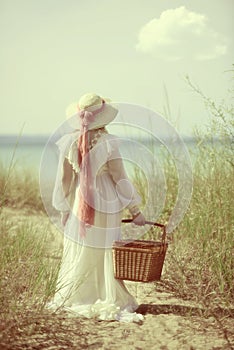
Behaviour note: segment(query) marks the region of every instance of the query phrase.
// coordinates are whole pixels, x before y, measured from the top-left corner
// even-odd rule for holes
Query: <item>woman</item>
[[[128,291],[123,282],[114,278],[112,254],[112,242],[121,238],[121,216],[123,209],[128,208],[133,218],[133,222],[138,225],[144,225],[145,219],[138,207],[140,199],[133,186],[126,175],[118,147],[118,139],[107,132],[105,126],[117,116],[118,110],[113,106],[107,103],[98,95],[90,93],[81,97],[78,104],[78,115],[74,116],[79,119],[80,131],[65,135],[57,142],[60,152],[59,162],[56,182],[53,195],[53,206],[61,212],[61,218],[64,229],[64,248],[62,261],[57,283],[57,289],[53,301],[50,305],[51,308],[62,307],[73,314],[105,320],[133,321],[137,322],[144,317],[134,312],[138,306],[134,298]]]

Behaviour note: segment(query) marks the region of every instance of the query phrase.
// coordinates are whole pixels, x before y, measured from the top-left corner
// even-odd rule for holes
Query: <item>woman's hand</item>
[[[145,218],[143,214],[141,213],[139,213],[133,220],[132,222],[137,225],[141,226],[145,225]]]
[[[63,228],[65,226],[70,214],[70,212],[61,212],[61,221]]]

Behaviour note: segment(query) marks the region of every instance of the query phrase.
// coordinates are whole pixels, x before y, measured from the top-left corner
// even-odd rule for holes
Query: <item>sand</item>
[[[140,324],[133,323],[129,324],[114,322],[100,322],[87,320],[85,323],[89,323],[90,330],[89,343],[89,349],[137,349],[186,350],[199,349],[203,350],[216,349],[229,349],[234,348],[234,338],[233,334],[234,328],[234,319],[223,315],[221,324],[220,325],[216,315],[204,318],[202,309],[188,302],[175,298],[173,294],[156,292],[154,283],[148,284],[132,282],[127,282],[128,288],[136,297],[140,304],[138,312],[142,312],[145,316],[144,321]]]
[[[24,340],[25,347],[7,347],[7,342],[4,342],[4,349],[40,349],[53,350],[66,349],[70,350],[75,349],[100,349],[113,350],[136,349],[187,350],[234,349],[234,310],[225,310],[221,309],[216,312],[206,312],[202,307],[187,300],[178,299],[172,292],[159,291],[157,284],[152,283],[126,282],[128,289],[135,297],[139,304],[138,312],[144,314],[144,320],[140,323],[122,323],[114,321],[100,321],[92,319],[68,319],[63,315],[61,327],[56,328],[56,333],[49,336],[50,340],[48,343],[48,336],[39,324],[40,330],[38,334],[40,341],[36,342],[37,334],[34,338],[34,345],[30,348],[29,339]],[[41,219],[51,227],[52,226],[44,216],[30,215],[30,222],[34,222],[34,226],[41,225]],[[14,216],[12,221],[20,222],[25,220],[26,216],[21,213]],[[53,236],[54,250],[57,250],[61,243],[61,238],[55,241]],[[68,326],[68,331],[63,331],[63,324]],[[54,324],[53,318],[46,321]],[[86,339],[81,339],[81,332]]]

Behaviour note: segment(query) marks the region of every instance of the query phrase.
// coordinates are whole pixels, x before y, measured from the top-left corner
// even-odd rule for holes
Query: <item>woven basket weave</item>
[[[160,280],[166,252],[167,250],[168,244],[165,240],[166,235],[165,226],[163,225],[147,221],[146,220],[146,224],[154,225],[161,227],[163,231],[162,238],[160,242],[156,241],[136,240],[127,240],[115,241],[112,248],[113,250],[114,275],[116,279],[135,281],[142,282],[150,282]],[[130,222],[133,220],[126,219],[122,222]]]

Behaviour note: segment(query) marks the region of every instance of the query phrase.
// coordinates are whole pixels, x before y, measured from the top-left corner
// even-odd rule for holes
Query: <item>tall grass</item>
[[[166,269],[166,275],[175,290],[182,296],[195,299],[206,304],[223,302],[227,305],[233,303],[234,291],[233,279],[234,265],[234,252],[233,229],[234,221],[233,210],[234,204],[231,190],[233,178],[233,169],[230,167],[225,167],[220,159],[212,156],[208,150],[204,150],[198,154],[194,169],[194,180],[193,195],[189,209],[182,222],[173,234],[174,242],[169,253],[170,262]],[[206,166],[208,161],[209,167]]]
[[[0,302],[1,318],[0,316],[2,339],[0,338],[1,346],[9,346],[9,349],[13,349],[17,342],[19,343],[21,338],[18,329],[21,328],[21,337],[24,332],[23,328],[27,329],[36,327],[35,321],[37,318],[42,319],[43,311],[43,306],[54,292],[59,265],[59,260],[50,259],[51,253],[51,241],[55,238],[55,234],[51,229],[49,222],[44,218],[40,216],[34,218],[27,215],[18,214],[17,211],[5,208],[1,210],[0,219],[0,273],[1,277],[0,284]],[[48,314],[45,318],[48,319]]]
[[[40,212],[44,211],[44,209],[40,195],[38,182],[37,177],[28,170],[19,170],[12,168],[6,168],[0,161],[0,208],[5,207],[9,207],[19,209],[35,210]]]
[[[222,149],[222,159],[216,151],[217,145],[204,144],[193,154],[193,174],[194,178],[192,199],[186,214],[182,221],[171,236],[173,240],[169,247],[164,268],[164,274],[161,282],[156,284],[157,289],[161,286],[176,293],[178,296],[199,302],[209,308],[222,304],[222,306],[233,306],[234,290],[233,278],[234,274],[234,241],[233,237],[234,221],[233,176],[233,168],[230,163],[225,161],[225,148]],[[162,223],[166,223],[173,209],[176,199],[178,187],[178,180],[175,169],[172,163],[165,161],[165,172],[167,184],[167,193],[165,206],[158,220]],[[145,196],[143,204],[147,202],[146,178],[136,171],[134,182],[141,194]],[[157,237],[156,229],[152,229],[143,237],[151,239]],[[153,177],[154,173],[149,175]]]
[[[187,82],[194,92],[199,94],[208,110],[211,119],[207,128],[202,130],[196,129],[195,133],[196,143],[194,152],[190,151],[193,162],[193,175],[194,179],[192,200],[184,219],[173,233],[173,242],[170,246],[165,264],[164,276],[161,285],[183,297],[195,300],[209,308],[220,306],[233,306],[234,290],[233,278],[234,274],[234,241],[233,237],[234,227],[234,203],[233,188],[234,162],[233,133],[234,111],[232,106],[227,106],[223,101],[220,106],[204,95],[202,91],[187,78]],[[166,157],[164,167],[167,183],[167,195],[165,207],[160,218],[161,222],[166,222],[175,204],[178,186],[178,181],[175,167]],[[138,173],[135,184],[141,187],[140,192],[144,193],[145,186],[144,179],[140,182]],[[151,231],[145,236],[152,238],[155,234]],[[156,283],[158,289],[160,283]],[[154,173],[149,175],[153,177]]]
[[[51,261],[48,265],[48,257],[52,256],[51,247],[51,242],[56,234],[52,232],[49,221],[45,219],[42,221],[40,217],[35,220],[32,218],[28,219],[28,215],[22,218],[14,217],[12,219],[13,211],[2,212],[0,223],[1,235],[1,248],[0,267],[1,275],[5,278],[1,280],[3,292],[7,287],[9,290],[1,296],[3,301],[9,306],[14,302],[14,308],[32,304],[38,297],[42,301],[46,300],[54,290],[56,277],[58,266],[58,261]]]
[[[26,348],[37,349],[53,347],[57,349],[74,348],[74,340],[68,339],[67,334],[74,325],[68,320],[64,321],[64,317],[62,313],[56,315],[44,308],[45,304],[49,301],[56,289],[56,284],[62,253],[61,235],[52,225],[44,212],[40,198],[39,188],[36,177],[27,172],[9,172],[1,166],[0,181],[0,197],[1,201],[0,216],[0,325],[1,332],[0,337],[0,349],[22,349]],[[82,338],[76,349],[86,348],[87,339],[84,329],[79,327],[80,323],[77,319],[76,332]]]

